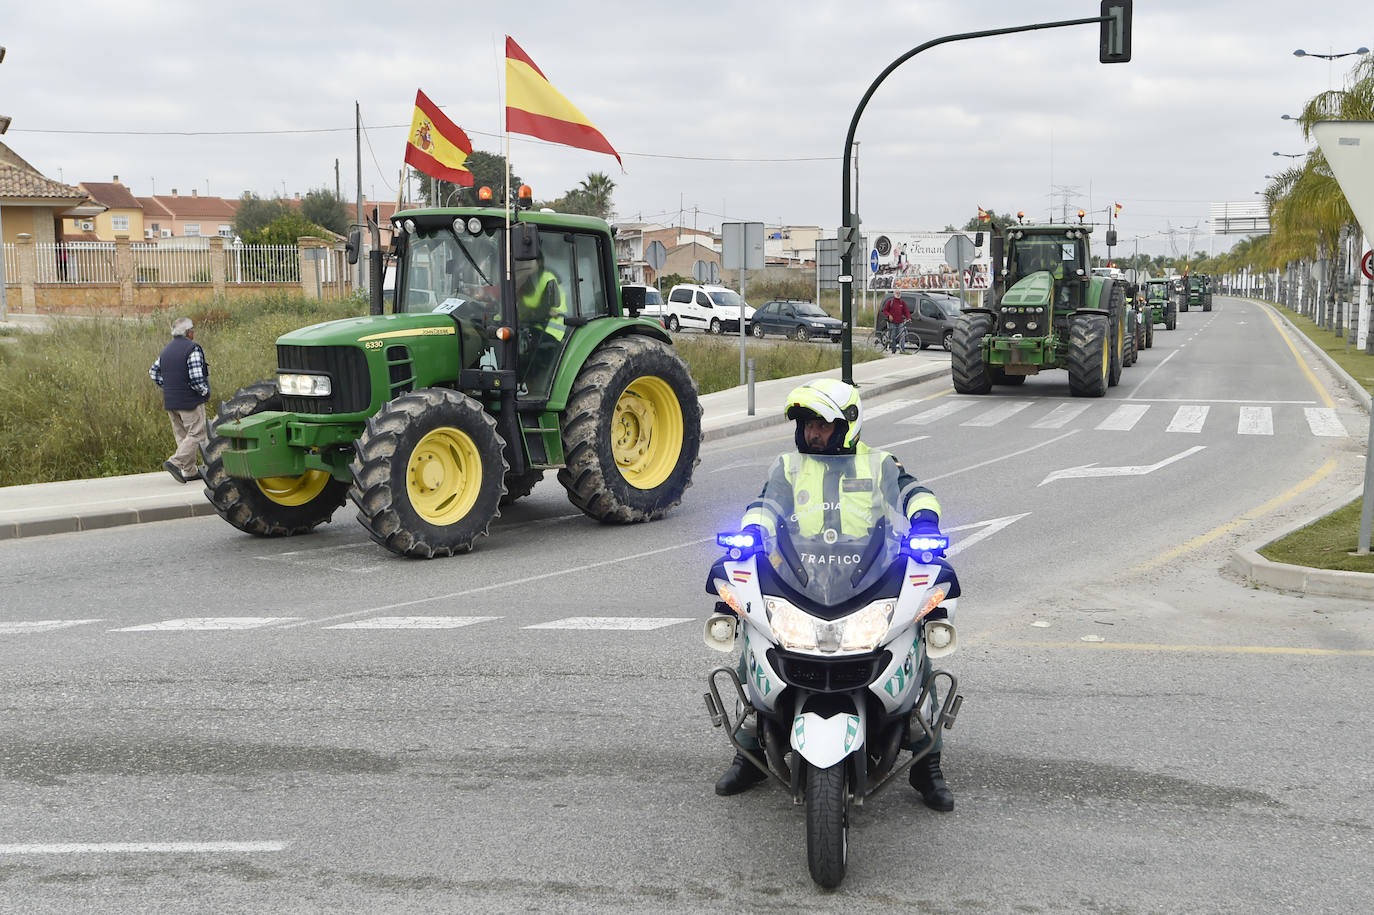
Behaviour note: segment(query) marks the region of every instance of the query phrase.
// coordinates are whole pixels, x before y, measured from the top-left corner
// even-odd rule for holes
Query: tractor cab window
[[[610,314],[609,300],[606,291],[605,278],[601,269],[600,242],[596,235],[581,234],[574,236],[576,264],[577,291],[575,313],[578,317],[589,318],[605,316]]]
[[[535,261],[516,260],[513,265],[518,333],[518,351],[517,370],[520,396],[534,399],[546,399],[571,330],[566,320],[575,313],[577,290],[573,236],[561,230],[546,229],[540,231],[540,255]]]
[[[396,310],[406,313],[445,313],[478,319],[483,311],[493,311],[499,300],[500,269],[500,248],[495,228],[476,234],[455,234],[448,226],[430,231],[417,233],[409,240],[404,273],[404,295]]]

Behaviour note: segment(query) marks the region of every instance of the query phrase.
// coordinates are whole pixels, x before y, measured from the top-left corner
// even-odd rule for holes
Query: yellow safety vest
[[[529,292],[520,295],[521,303],[527,312],[534,313],[541,307],[546,289],[550,283],[554,284],[558,300],[548,317],[542,329],[553,339],[561,341],[566,333],[565,319],[567,312],[564,293],[554,274],[545,269],[536,280]]]

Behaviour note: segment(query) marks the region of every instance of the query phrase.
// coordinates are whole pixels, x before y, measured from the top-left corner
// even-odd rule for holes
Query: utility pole
[[[355,225],[363,229],[362,179],[361,154],[361,129],[360,104],[355,100],[355,145],[357,189],[355,203]],[[358,288],[363,288],[366,284],[366,264],[369,259],[360,257],[357,264],[358,272]],[[363,237],[368,237],[365,231]]]

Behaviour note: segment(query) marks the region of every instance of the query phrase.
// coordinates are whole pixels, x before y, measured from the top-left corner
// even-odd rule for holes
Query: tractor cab
[[[1004,290],[999,297],[999,328],[1002,332],[1044,336],[1051,332],[1051,317],[1062,317],[1084,306],[1090,277],[1088,236],[1091,226],[1060,226],[1015,226],[1008,229],[1005,240],[1005,265],[999,284]]]

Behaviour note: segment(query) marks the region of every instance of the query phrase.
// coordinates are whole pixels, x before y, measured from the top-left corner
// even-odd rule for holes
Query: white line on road
[[[429,602],[447,600],[497,589],[507,589],[544,579],[566,575],[583,573],[610,565],[633,561],[658,554],[678,551],[705,543],[714,543],[716,539],[714,535],[708,538],[701,538],[658,549],[525,577],[443,594],[389,604],[323,618],[290,623],[278,628],[287,629],[342,620]]]
[[[1129,400],[1136,399],[1133,394],[1151,379],[1156,372],[1161,368],[1179,351],[1177,350],[1172,351],[1163,359],[1138,383],[1131,389],[1131,393],[1125,398]]]
[[[973,406],[976,401],[950,401],[911,417],[898,421],[898,424],[924,425],[943,418]]]
[[[262,842],[181,842],[141,843],[64,843],[42,844],[0,844],[0,855],[147,853],[159,854],[279,852],[286,849],[290,843],[277,841]]]
[[[966,427],[990,427],[998,424],[1022,411],[1030,406],[1030,401],[1010,401],[995,407],[961,424]]]
[[[1306,408],[1304,412],[1309,426],[1313,435],[1319,436],[1346,437],[1347,433],[1335,410],[1331,408]]]
[[[167,620],[156,623],[113,629],[112,632],[154,631],[201,631],[246,630],[261,628],[300,619],[296,617],[220,617],[216,618],[187,618]]]
[[[1131,476],[1148,474],[1201,451],[1207,446],[1195,446],[1151,465],[1116,466],[1108,467],[1099,466],[1095,463],[1068,468],[1051,473],[1037,485],[1042,486],[1055,480],[1081,478]]]
[[[1210,407],[1193,405],[1179,407],[1165,432],[1201,433]]]
[[[401,616],[397,617],[377,617],[325,627],[327,629],[379,630],[414,629],[428,630],[441,629],[452,629],[500,619],[500,616],[470,616],[464,617],[442,616]]]
[[[954,556],[984,539],[1004,529],[1013,523],[1026,517],[1031,513],[1027,512],[995,519],[947,528],[944,533],[949,534],[961,531],[982,528],[977,533],[965,539],[961,539],[947,550],[947,556]]]
[[[923,483],[929,483],[973,470],[995,463],[1019,456],[1055,443],[1075,434],[1077,430],[1070,430],[1064,434],[1021,450],[942,474],[921,479]]]
[[[1111,431],[1129,431],[1135,426],[1150,408],[1149,405],[1125,404],[1116,409],[1104,420],[1096,426],[1096,430]]]
[[[592,630],[635,631],[648,631],[692,621],[690,618],[634,618],[612,617],[573,617],[522,627],[526,629]]]
[[[1273,435],[1274,431],[1272,411],[1271,407],[1241,406],[1239,416],[1237,433],[1243,435]]]
[[[1031,428],[1052,429],[1061,428],[1079,416],[1088,409],[1089,404],[1062,404],[1058,406],[1043,418],[1031,424]]]
[[[78,619],[74,620],[56,620],[16,621],[0,622],[0,635],[7,634],[16,634],[54,631],[60,629],[95,623],[104,621],[101,619]]]
[[[929,436],[923,435],[884,444],[879,446],[879,450],[890,450],[899,445],[908,444],[920,441],[929,438]]]

